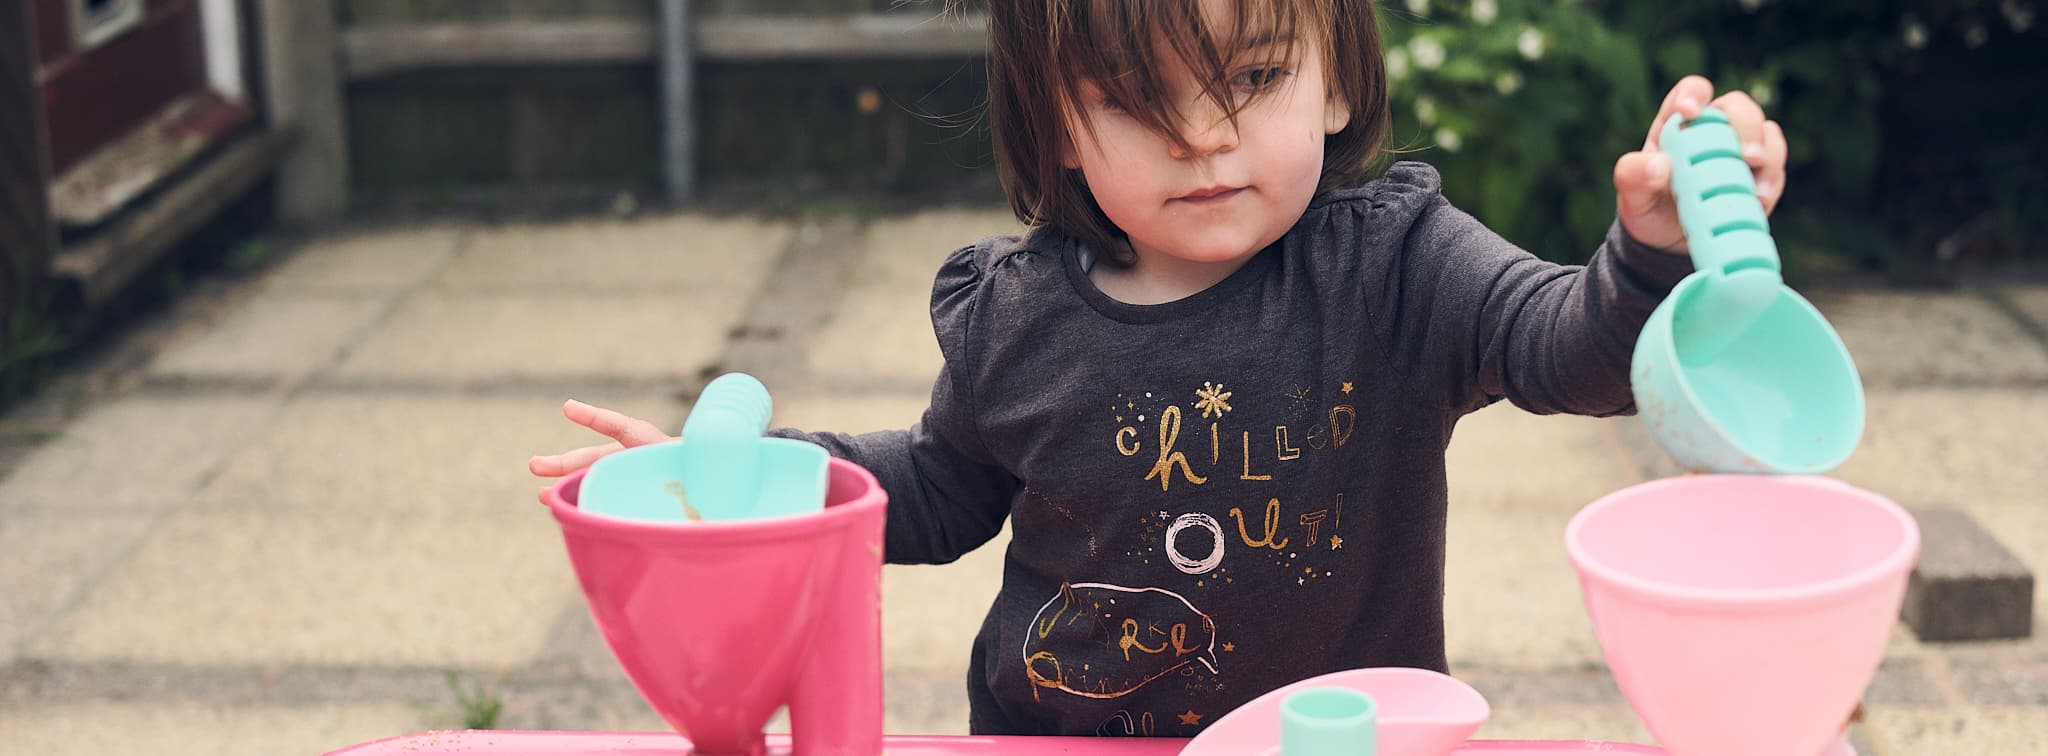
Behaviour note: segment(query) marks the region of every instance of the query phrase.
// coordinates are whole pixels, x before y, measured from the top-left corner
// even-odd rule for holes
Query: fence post
[[[694,83],[692,37],[689,0],[662,0],[660,10],[659,59],[661,72],[661,129],[664,183],[670,201],[680,203],[690,199],[696,187],[695,162]]]
[[[289,133],[295,138],[277,173],[277,212],[280,220],[289,223],[315,223],[336,219],[346,207],[349,184],[349,168],[339,60],[341,56],[334,0],[259,0],[264,101],[272,127]]]

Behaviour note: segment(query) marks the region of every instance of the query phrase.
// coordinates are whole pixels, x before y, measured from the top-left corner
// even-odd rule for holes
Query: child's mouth
[[[1176,200],[1199,205],[1220,203],[1226,201],[1243,191],[1245,187],[1220,187],[1200,190],[1175,198]]]

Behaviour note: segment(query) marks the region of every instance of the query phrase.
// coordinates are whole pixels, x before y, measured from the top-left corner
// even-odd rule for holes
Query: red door
[[[37,77],[49,139],[52,213],[62,226],[74,228],[96,225],[215,144],[249,117],[241,77],[240,21],[237,0],[31,0],[40,62]]]

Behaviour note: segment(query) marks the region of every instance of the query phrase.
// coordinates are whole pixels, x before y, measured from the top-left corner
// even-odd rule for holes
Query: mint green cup
[[[1373,698],[1358,690],[1340,687],[1312,687],[1288,695],[1281,701],[1281,756],[1374,756],[1377,745],[1377,705]]]
[[[1846,346],[1819,310],[1782,283],[1780,261],[1748,165],[1741,159],[1736,134],[1720,110],[1709,108],[1689,124],[1675,116],[1665,125],[1659,146],[1672,157],[1672,190],[1695,268],[1655,309],[1638,338],[1631,362],[1631,385],[1639,413],[1663,449],[1690,471],[1711,473],[1821,474],[1843,463],[1859,444],[1864,424],[1864,389]]]

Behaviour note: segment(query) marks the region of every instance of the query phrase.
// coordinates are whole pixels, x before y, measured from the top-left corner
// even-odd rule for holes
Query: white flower
[[[1517,41],[1518,50],[1525,59],[1532,61],[1540,59],[1544,52],[1545,40],[1542,32],[1532,27],[1525,27],[1519,35]]]
[[[2031,27],[2034,19],[2034,11],[2032,7],[2013,0],[2004,0],[1999,7],[2015,33],[2024,33]]]
[[[1749,93],[1758,105],[1767,107],[1771,105],[1775,95],[1772,85],[1766,81],[1755,81],[1749,89]]]
[[[1985,27],[1979,23],[1972,22],[1965,28],[1963,36],[1966,46],[1973,49],[1983,46],[1988,40],[1988,33]]]
[[[1449,152],[1457,152],[1462,143],[1460,135],[1455,131],[1448,128],[1439,128],[1435,134],[1435,140],[1439,146]]]
[[[1512,95],[1522,87],[1523,80],[1520,74],[1514,71],[1510,71],[1500,74],[1494,81],[1494,86],[1501,95]]]
[[[1425,96],[1417,98],[1415,105],[1417,119],[1425,125],[1435,125],[1437,118],[1437,109],[1433,99]]]
[[[1928,39],[1928,33],[1926,27],[1920,23],[1918,19],[1908,14],[1903,21],[1902,36],[1903,43],[1910,49],[1918,50],[1924,48]]]
[[[1414,14],[1423,15],[1428,12],[1429,4],[1428,0],[1407,0],[1406,5],[1409,11]]]
[[[1481,24],[1489,24],[1498,17],[1498,8],[1496,0],[1472,0],[1470,11],[1474,20]]]
[[[1424,70],[1432,70],[1443,64],[1446,54],[1445,46],[1432,36],[1424,36],[1412,37],[1408,46],[1415,65]]]
[[[1746,12],[1753,13],[1763,5],[1764,0],[1740,0],[1739,5]]]
[[[1400,80],[1405,79],[1409,71],[1409,57],[1404,47],[1396,47],[1389,50],[1386,54],[1387,73],[1393,80]]]

